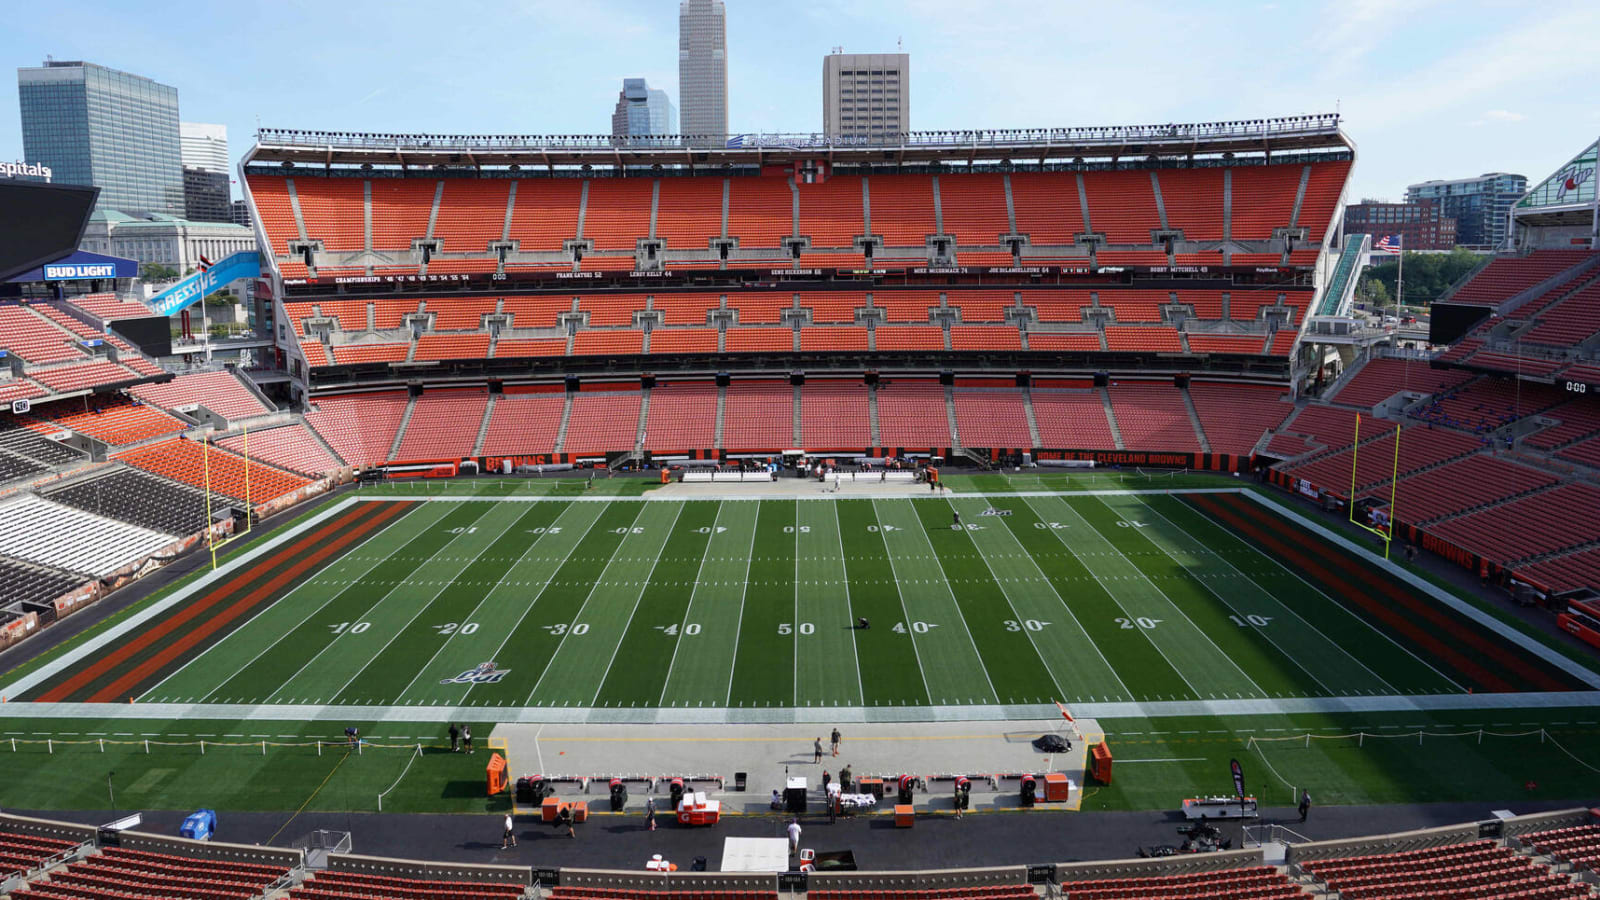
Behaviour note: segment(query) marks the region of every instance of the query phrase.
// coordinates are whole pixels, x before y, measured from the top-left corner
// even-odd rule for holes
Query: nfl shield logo
[[[439,683],[443,685],[456,684],[490,684],[499,682],[511,670],[507,669],[498,669],[495,662],[490,661],[481,663],[472,669],[464,671],[450,678],[442,679]]]

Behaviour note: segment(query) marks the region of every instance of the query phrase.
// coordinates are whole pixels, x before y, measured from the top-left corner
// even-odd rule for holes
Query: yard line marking
[[[613,498],[609,498],[606,506],[601,507],[584,531],[569,548],[562,558],[551,571],[551,575],[527,605],[517,619],[504,633],[504,637],[491,655],[491,659],[500,658],[506,643],[519,628],[525,619],[545,593],[555,582],[555,576],[571,558],[573,552],[587,539],[593,528],[604,516]],[[458,704],[465,706],[472,689],[478,685],[474,682],[466,688]],[[569,506],[568,511],[582,507]]]
[[[321,604],[313,608],[292,627],[284,631],[265,648],[256,654],[247,662],[223,678],[217,680],[211,690],[200,698],[199,702],[205,702],[230,681],[273,649],[308,620],[344,594],[346,588],[335,592]],[[286,601],[303,587],[318,580],[314,577],[299,584],[282,598],[267,605],[249,620],[234,630],[235,634],[243,632],[258,618]],[[148,696],[165,685],[167,680],[177,676],[204,657],[212,649],[226,642],[224,637],[142,696]],[[409,515],[377,531],[359,544],[357,550],[388,532],[390,527],[408,519]],[[384,561],[388,557],[375,557],[372,563],[360,575],[347,583],[354,584]],[[432,521],[424,524],[424,529],[436,523],[449,512],[449,507],[440,507],[440,512]],[[413,538],[403,543],[402,548],[410,543]]]
[[[869,506],[873,512],[874,520],[879,529],[878,534],[884,545],[886,556],[890,562],[892,578],[897,596],[900,600],[903,614],[905,618],[907,634],[913,645],[913,649],[918,661],[919,675],[923,681],[925,694],[929,699],[930,704],[935,700],[928,685],[925,669],[916,640],[916,632],[912,625],[914,620],[905,603],[904,593],[900,588],[900,581],[895,563],[895,554],[889,549],[887,540],[882,538],[882,521],[878,514],[876,500],[869,500]],[[989,682],[990,692],[998,698],[998,693],[994,690],[992,682],[988,676],[987,669],[983,666],[981,657],[978,653],[974,642],[974,654],[979,664],[979,668],[984,671],[985,679]],[[926,536],[924,532],[924,541]]]
[[[667,690],[671,682],[671,674],[676,662],[678,651],[682,647],[684,632],[693,609],[693,591],[691,590],[680,625],[678,638],[674,643],[673,652],[669,661],[669,665],[657,703],[658,708],[664,704]],[[710,558],[709,554],[710,542],[715,535],[715,525],[721,518],[722,513],[726,506],[726,501],[715,501],[719,504],[713,520],[713,530],[706,544],[706,551],[701,557],[693,584],[699,584],[707,562]]]
[[[339,639],[349,634],[348,629],[345,633],[336,635],[320,650],[309,659],[292,675],[267,694],[269,702],[291,684],[308,668],[336,645],[339,644]],[[396,584],[386,591],[354,620],[363,620],[379,607],[399,589],[400,585]],[[466,526],[463,526],[463,530],[444,544],[437,553],[428,556],[428,562],[456,542],[467,536]],[[482,517],[492,511],[491,507],[470,520],[474,523],[482,519]],[[330,701],[337,697],[337,692],[330,696]],[[427,560],[418,567],[427,565]],[[423,536],[419,534],[413,541]],[[345,686],[349,686],[347,681]],[[359,675],[359,671],[355,674]]]
[[[1293,576],[1336,609],[1340,610],[1412,657],[1464,693],[1467,689],[1384,630],[1357,615],[1355,611],[1333,599],[1328,593],[1271,555],[1257,550],[1259,554],[1287,573]],[[1220,530],[1228,531],[1227,527],[1196,506],[1190,505],[1199,515],[1216,525]]]
[[[1107,583],[1108,579],[1082,557],[1097,554],[1081,553],[1069,544],[1058,529],[1046,529],[1070,552],[1074,555],[1095,580],[1099,583],[1115,605],[1130,619],[1136,618],[1127,608],[1120,597]],[[1184,668],[1174,664],[1161,645],[1156,642],[1148,630],[1138,629],[1146,640],[1163,658],[1178,676],[1189,686],[1190,692],[1196,699],[1204,700],[1202,694],[1190,680]],[[1063,500],[1061,504],[1086,528],[1100,536],[1101,540],[1109,543],[1109,539],[1088,523],[1078,511]],[[1023,498],[1025,502],[1041,520],[1050,521],[1029,499]]]
[[[526,706],[539,691],[544,679],[554,668],[554,662],[572,633],[572,626],[582,620],[582,615],[600,585],[606,581],[606,574],[615,563],[630,561],[630,557],[618,557],[630,536],[634,536],[632,530],[639,521],[647,507],[641,503],[635,517],[627,527],[628,531],[618,543],[586,595],[584,601],[576,612],[559,639],[556,648],[550,653],[545,666],[530,693],[522,705]],[[663,537],[663,546],[667,538]]]
[[[667,541],[672,540],[672,528],[678,528],[678,520],[683,518],[683,508],[688,505],[688,501],[678,504],[678,511],[672,514],[672,524],[667,525],[667,534],[661,541],[661,546],[656,553],[656,557],[650,565],[650,572],[638,585],[638,593],[634,597],[634,609],[627,610],[627,620],[616,634],[616,647],[611,647],[611,658],[605,662],[605,670],[600,675],[600,680],[595,686],[595,695],[589,701],[589,706],[594,706],[600,698],[600,692],[605,689],[605,678],[611,674],[611,666],[616,665],[616,656],[622,648],[622,642],[627,636],[627,629],[634,624],[634,618],[638,613],[638,606],[645,598],[645,591],[650,588],[650,579],[656,572],[656,567],[661,564],[661,552],[667,548]],[[722,516],[722,507],[718,503],[717,510],[718,516]],[[682,628],[678,633],[678,641],[683,642]],[[678,649],[674,646],[671,653],[677,658]],[[584,601],[584,605],[589,605],[589,601]],[[582,616],[582,609],[577,612]]]
[[[734,657],[730,663],[728,685],[725,695],[724,707],[731,703],[731,690],[737,666],[738,645],[742,627],[742,620],[746,598],[748,594],[750,563],[756,533],[759,522],[759,511],[761,502],[758,498],[756,502],[756,512],[750,526],[750,543],[744,556],[745,564],[744,584],[741,589],[740,606],[733,643]]]
[[[794,627],[793,641],[791,707],[799,707],[799,683],[800,653],[798,629],[800,621],[799,597],[800,587],[800,538],[799,503],[794,505],[794,522],[793,526],[794,542],[793,612],[792,620]]]
[[[1243,670],[1233,658],[1219,647],[1204,630],[1199,628],[1181,607],[1167,595],[1165,591],[1155,584],[1154,580],[1144,575],[1144,580],[1152,585],[1185,620],[1213,647],[1222,658],[1226,659],[1233,668],[1240,673],[1256,692],[1267,697],[1267,693]],[[1095,501],[1099,503],[1114,515],[1117,515],[1116,510],[1107,503],[1103,497],[1095,497]],[[1126,556],[1122,554],[1120,549],[1111,544],[1113,550],[1115,551],[1126,560]],[[1128,560],[1143,577],[1143,570],[1138,568],[1137,564],[1133,564],[1131,560]],[[1089,527],[1094,528],[1091,524]],[[1088,524],[1086,520],[1084,524]],[[1107,541],[1109,545],[1109,537]]]
[[[836,502],[832,508],[835,519],[836,536],[839,544],[839,571],[844,573],[843,583],[845,590],[846,603],[850,618],[849,624],[854,625],[855,620],[852,600],[849,587],[850,581],[842,541],[842,526],[838,512],[839,506]],[[854,627],[849,629],[852,646],[851,657],[856,669],[859,702],[864,705],[866,701],[860,670],[859,650]],[[798,617],[795,628],[798,632]],[[927,688],[924,678],[925,693]],[[798,660],[798,643],[796,650]],[[797,503],[797,517],[799,507]]]
[[[459,633],[458,629],[440,642],[438,647],[407,684],[395,697],[403,698],[436,660],[452,643]],[[549,533],[547,525],[516,559],[506,571],[507,575],[524,561],[528,556],[545,538]],[[474,621],[474,618],[498,588],[497,586],[483,593],[478,602],[468,614],[461,619],[463,623]],[[496,536],[495,542],[520,523],[523,517],[519,518],[507,526],[507,530]],[[554,521],[560,521],[563,512],[558,513]],[[483,559],[480,555],[475,561]]]
[[[1220,553],[1214,550],[1197,536],[1172,520],[1141,498],[1136,501],[1153,514],[1186,535],[1205,552],[1223,563],[1274,599],[1280,607],[1369,673],[1393,693],[1399,693],[1398,689],[1364,663],[1341,644],[1329,637],[1295,610],[1284,603],[1252,577],[1246,574]],[[1243,548],[1257,555],[1265,555],[1228,529],[1219,526],[1219,530]],[[1231,609],[1238,611],[1222,594],[1207,586],[1209,591]],[[1306,671],[1331,694],[1335,693],[1315,675]],[[1274,646],[1279,646],[1269,633],[1263,633]],[[1297,656],[1284,652],[1304,669]]]

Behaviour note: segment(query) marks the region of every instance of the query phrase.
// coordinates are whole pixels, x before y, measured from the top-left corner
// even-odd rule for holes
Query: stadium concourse
[[[1452,765],[1489,785],[1488,803],[1579,801],[1595,692],[1600,613],[1582,594],[1600,585],[1599,252],[1571,246],[1551,207],[1526,211],[1516,241],[1442,298],[1459,333],[1435,335],[1441,352],[1333,348],[1351,323],[1352,271],[1333,241],[1355,152],[1334,115],[1240,122],[918,136],[890,146],[741,145],[695,152],[576,139],[370,135],[263,130],[241,167],[264,260],[258,327],[273,338],[269,375],[226,368],[168,371],[118,334],[117,324],[152,317],[137,299],[114,295],[0,301],[0,400],[19,401],[0,423],[0,643],[12,646],[3,680],[18,795],[61,776],[84,739],[147,790],[178,772],[251,805],[343,749],[286,807],[306,809],[353,753],[403,752],[361,804],[440,764],[415,736],[469,718],[511,743],[516,775],[618,772],[632,741],[673,740],[629,772],[735,766],[739,751],[693,752],[694,740],[746,741],[765,792],[788,742],[822,722],[849,722],[875,773],[1012,775],[1068,769],[1080,801],[1095,789],[1132,809],[1167,808],[1218,779],[1229,752],[1286,768],[1262,793],[1336,780],[1333,795],[1397,803],[1392,826],[1417,822],[1401,780],[1443,785]],[[918,832],[848,825],[869,866],[898,870],[1001,860],[1010,868],[881,876],[810,872],[818,900],[903,898],[1441,896],[1440,869],[1471,871],[1450,896],[1589,897],[1597,821],[1583,808],[1501,818],[1482,803],[1458,810],[1472,825],[1352,841],[1389,828],[1342,825],[1333,842],[1274,817],[1249,849],[1122,863],[1049,863],[999,814],[968,823],[979,836],[879,866]],[[363,858],[318,845],[286,850],[286,822],[238,847],[129,833],[120,840],[44,816],[0,818],[1,890],[16,896],[518,897],[536,881],[533,854],[468,865]],[[633,826],[607,824],[607,849],[536,874],[559,900],[647,900],[666,890],[776,897],[774,876],[649,876],[581,869],[635,852]],[[1168,721],[1177,741],[1119,771],[1146,792],[1089,783],[1089,747],[1166,739]],[[510,804],[459,778],[403,797],[402,808],[506,812]],[[191,740],[260,750],[243,779],[150,753]],[[1015,744],[1057,721],[1060,700],[1085,720],[1067,765]],[[1429,745],[1375,775],[1367,738],[1414,734],[1417,741],[1489,737],[1490,749]],[[390,748],[307,735],[333,721],[408,732]],[[167,580],[164,566],[249,527],[210,570]],[[1312,499],[1399,537],[1395,554],[1310,509]],[[1471,573],[1463,580],[1397,561],[1404,546]],[[1508,590],[1563,612],[1555,617],[1494,608]],[[753,816],[728,831],[770,837],[776,821]],[[1288,764],[1270,742],[1304,737],[1304,756]],[[994,745],[973,758],[959,744],[979,732]],[[670,846],[716,856],[677,830]]]

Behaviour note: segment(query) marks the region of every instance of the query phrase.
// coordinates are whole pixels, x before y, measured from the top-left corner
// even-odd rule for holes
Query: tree
[[[1468,272],[1484,262],[1485,257],[1472,251],[1458,248],[1448,253],[1428,253],[1408,252],[1404,254],[1405,276],[1402,299],[1406,305],[1415,306],[1427,305],[1435,300],[1448,288]],[[1370,282],[1382,285],[1388,298],[1395,297],[1400,263],[1392,259],[1372,266],[1363,273],[1357,289],[1366,291]]]
[[[143,280],[152,282],[169,281],[175,279],[178,275],[177,270],[172,267],[158,263],[143,263],[140,268],[140,276]]]

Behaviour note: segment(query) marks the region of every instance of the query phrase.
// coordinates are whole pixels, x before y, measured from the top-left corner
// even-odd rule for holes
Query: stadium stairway
[[[386,457],[387,460],[395,459],[416,406],[416,397],[410,397]]]
[[[883,447],[878,411],[877,392],[877,384],[870,385],[868,393],[868,406],[871,442],[874,447]]]
[[[1096,389],[1101,399],[1111,434],[1117,450],[1123,450],[1127,449],[1122,437],[1121,433],[1110,398],[1108,388],[1102,385]]]
[[[714,433],[714,446],[719,448],[723,447],[723,442],[726,406],[727,385],[719,384],[717,394]]]
[[[552,451],[558,454],[564,450],[567,431],[573,402],[573,394],[569,391],[564,394],[563,407],[557,432]]]
[[[478,433],[471,452],[474,457],[480,456],[488,434],[490,422],[496,405],[501,395],[497,394],[491,394],[488,399]]]
[[[1025,416],[1029,431],[1030,438],[1033,447],[1041,447],[1042,444],[1032,402],[1031,385],[1020,388]]]
[[[964,447],[959,433],[953,393],[954,389],[953,384],[946,384],[944,390],[945,406],[949,430],[953,447]]]
[[[796,448],[803,447],[802,438],[803,434],[802,387],[794,384],[793,388],[792,415],[792,433],[793,441],[791,446]]]
[[[646,426],[648,419],[648,413],[653,389],[641,392],[641,400],[635,433],[635,438],[632,450],[637,453],[643,449],[646,436]]]
[[[1186,386],[1180,393],[1183,399],[1184,405],[1202,452],[1211,453],[1211,447],[1191,395]]]

